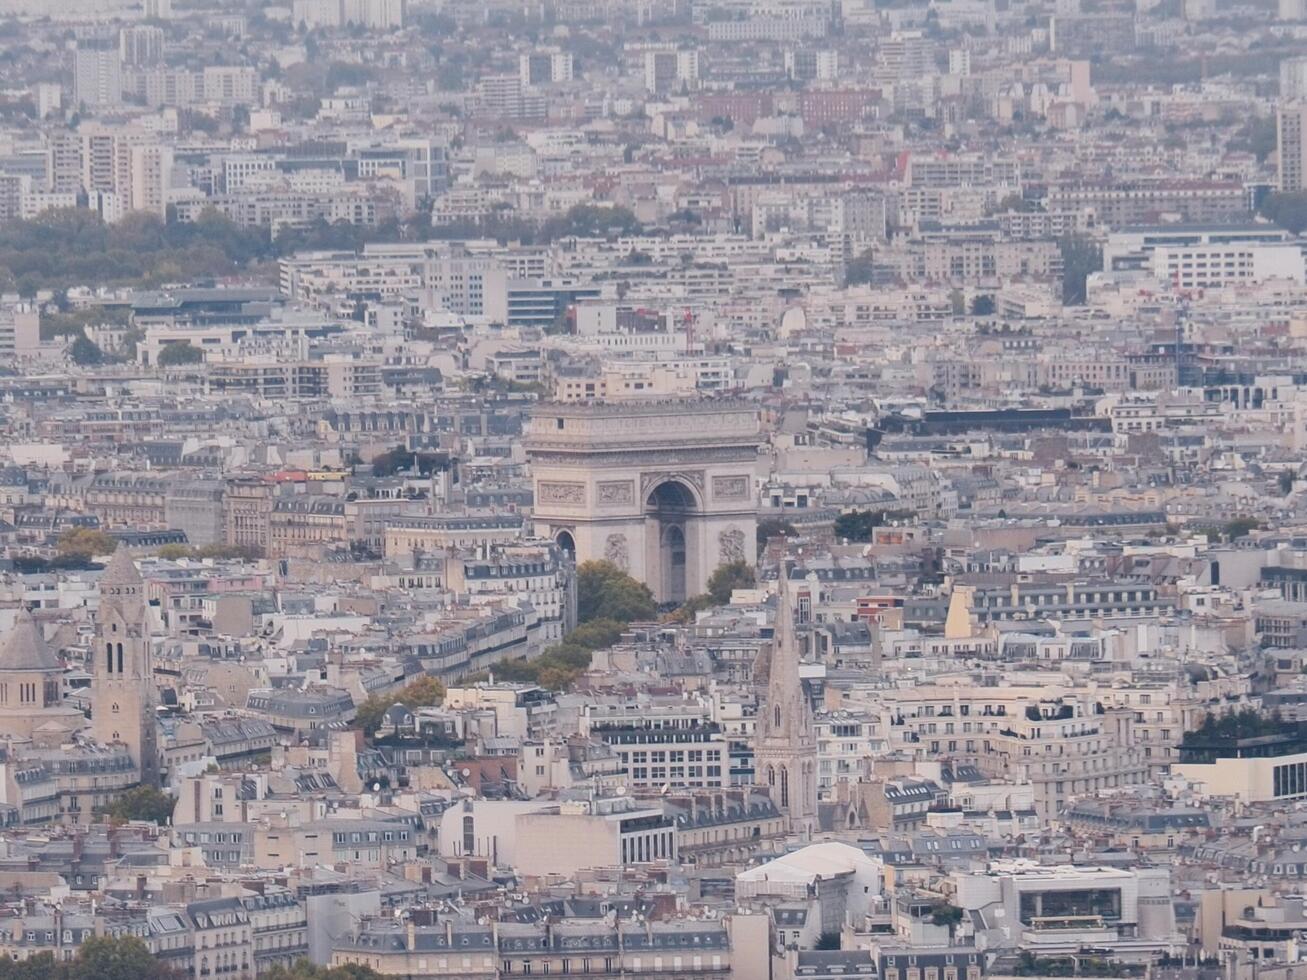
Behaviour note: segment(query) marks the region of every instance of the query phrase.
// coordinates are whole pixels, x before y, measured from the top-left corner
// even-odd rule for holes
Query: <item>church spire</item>
[[[799,672],[799,650],[794,613],[794,600],[787,570],[781,568],[778,601],[765,694],[760,698],[755,740],[755,780],[766,789],[779,810],[787,816],[792,831],[809,837],[816,824],[816,744],[811,706],[803,688]]]
[[[140,586],[143,580],[127,546],[120,543],[112,554],[100,577],[99,583],[102,590],[109,587]]]

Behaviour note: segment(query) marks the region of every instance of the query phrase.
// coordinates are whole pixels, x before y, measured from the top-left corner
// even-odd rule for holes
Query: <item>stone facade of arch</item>
[[[535,533],[556,539],[564,529],[575,543],[577,561],[624,559],[630,574],[649,585],[660,602],[673,602],[705,591],[708,578],[719,565],[735,560],[755,561],[760,428],[756,410],[748,404],[725,400],[593,403],[542,403],[532,414],[525,441],[534,484]],[[668,566],[679,561],[683,536],[684,571]]]

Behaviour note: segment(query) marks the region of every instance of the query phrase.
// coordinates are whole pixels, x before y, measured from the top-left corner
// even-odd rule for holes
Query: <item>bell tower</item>
[[[92,649],[92,674],[91,697],[93,735],[102,744],[121,743],[127,747],[140,772],[141,782],[153,785],[158,783],[156,697],[151,661],[150,634],[143,580],[126,548],[119,546],[99,579],[100,600],[96,618],[96,631]]]

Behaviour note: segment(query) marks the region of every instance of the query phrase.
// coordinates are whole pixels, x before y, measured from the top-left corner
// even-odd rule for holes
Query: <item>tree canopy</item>
[[[163,826],[171,819],[175,805],[174,798],[158,789],[143,784],[126,790],[113,799],[100,813],[114,822],[125,822],[133,820],[149,821]]]
[[[1226,540],[1231,542],[1248,535],[1251,531],[1261,529],[1263,525],[1258,519],[1249,517],[1237,517],[1227,522],[1222,528],[1222,532]]]
[[[80,366],[97,366],[103,363],[105,359],[104,353],[100,347],[91,341],[84,333],[77,336],[69,348],[69,356],[74,363]]]
[[[109,225],[89,209],[50,210],[29,221],[6,222],[0,229],[0,290],[31,296],[44,289],[60,293],[74,286],[153,286],[215,279],[267,268],[261,264],[294,252],[318,249],[360,250],[367,242],[447,239],[486,236],[538,245],[566,237],[620,236],[641,233],[643,226],[629,208],[579,203],[562,215],[543,222],[525,220],[507,210],[484,221],[432,226],[429,213],[423,210],[404,220],[388,220],[373,226],[319,220],[304,228],[286,228],[273,239],[265,228],[243,228],[211,207],[191,221],[167,220],[146,212],[134,212]],[[333,66],[338,77],[356,66]],[[197,124],[206,117],[192,112],[190,120]]]
[[[545,241],[568,237],[599,237],[607,235],[628,236],[643,232],[643,227],[632,211],[623,207],[576,204],[560,218],[551,219],[543,224],[540,231],[540,238]]]
[[[563,690],[571,686],[590,666],[593,651],[611,646],[619,640],[625,624],[614,619],[592,619],[579,626],[556,645],[548,649],[539,657],[533,660],[518,659],[500,662],[492,670],[497,680],[536,684],[555,690]],[[486,675],[478,675],[475,679],[481,679]]]
[[[8,956],[0,957],[0,980],[182,980],[186,975],[167,966],[152,955],[144,942],[136,937],[114,937],[105,936],[88,939],[79,947],[75,958],[66,962],[57,962],[52,953],[42,953],[17,962]]]
[[[1103,261],[1101,248],[1085,235],[1068,235],[1059,242],[1063,260],[1063,271],[1062,294],[1063,302],[1068,305],[1080,305],[1085,302],[1087,294],[1087,280],[1089,275],[1102,269]]]
[[[398,445],[373,457],[371,463],[373,475],[380,477],[390,476],[403,471],[415,470],[421,475],[425,476],[437,470],[446,471],[452,464],[452,458],[446,453],[437,453],[415,452]]]
[[[1198,728],[1185,734],[1185,742],[1194,737],[1236,739],[1259,737],[1284,733],[1289,727],[1277,712],[1266,714],[1248,707],[1221,713],[1214,712],[1205,714]]]
[[[1264,198],[1259,209],[1261,214],[1277,225],[1296,235],[1307,229],[1307,192],[1273,192]]]
[[[835,521],[834,530],[837,537],[854,542],[868,542],[873,539],[875,528],[880,527],[888,521],[912,516],[911,511],[873,510],[854,510],[839,515]]]
[[[875,271],[874,252],[869,249],[858,256],[847,261],[845,265],[845,286],[852,286],[868,284],[874,280]]]
[[[650,589],[608,561],[590,561],[579,565],[577,572],[578,622],[583,624],[596,619],[608,619],[623,623],[654,618],[657,613],[657,605]]]
[[[359,964],[346,964],[335,967],[318,966],[303,957],[290,967],[275,966],[265,973],[261,974],[263,980],[381,980],[382,976],[370,967]]]
[[[40,336],[42,340],[49,340],[58,336],[67,336],[76,337],[84,334],[87,326],[110,325],[125,327],[130,322],[131,309],[125,305],[115,306],[96,306],[64,312],[42,312],[40,318]]]
[[[187,342],[180,343],[171,343],[163,347],[158,356],[158,366],[167,367],[203,363],[204,355],[200,349]]]
[[[62,533],[57,540],[56,549],[60,555],[76,555],[85,558],[114,553],[118,545],[117,539],[105,532],[91,528],[76,528]]]
[[[555,690],[567,689],[589,668],[593,651],[614,645],[629,622],[653,619],[657,613],[657,605],[649,588],[607,561],[594,561],[580,564],[577,576],[578,626],[559,643],[534,660],[519,659],[500,662],[492,669],[496,679],[535,684]],[[465,679],[471,681],[484,679],[487,675],[483,673]]]
[[[191,223],[165,222],[156,216],[136,212],[108,225],[97,215],[85,209],[53,210],[30,221],[9,222],[0,227],[0,288],[31,296],[41,289],[61,291],[71,286],[154,285],[177,281],[192,281],[234,274],[250,261],[269,257],[271,250],[265,231],[242,229],[216,212],[207,212]]]
[[[752,589],[756,584],[756,577],[753,567],[743,560],[737,560],[719,566],[710,576],[707,584],[708,594],[715,604],[722,605],[729,603],[734,589]]]
[[[798,533],[795,527],[788,521],[778,518],[766,518],[758,522],[756,533],[757,544],[760,551],[772,537],[794,537]]]
[[[396,704],[402,704],[411,709],[434,706],[442,703],[446,692],[445,686],[433,676],[424,675],[415,679],[398,692],[370,696],[358,707],[354,724],[370,737],[377,731],[386,712]]]

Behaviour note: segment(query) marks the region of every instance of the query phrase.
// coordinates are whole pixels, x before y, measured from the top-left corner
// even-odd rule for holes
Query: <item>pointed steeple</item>
[[[782,568],[779,581],[778,607],[774,627],[768,668],[766,702],[769,709],[765,720],[767,737],[781,737],[789,739],[811,729],[811,709],[807,698],[803,692],[799,671],[799,647],[794,618],[794,600],[788,573]]]
[[[120,544],[103,570],[98,583],[101,606],[106,609],[112,607],[134,627],[140,623],[144,614],[144,581],[127,546]]]
[[[760,700],[755,735],[755,781],[766,789],[779,810],[787,816],[791,830],[809,837],[815,827],[816,807],[816,743],[811,706],[803,688],[799,670],[799,649],[794,616],[794,599],[787,569],[781,568],[777,611],[768,667],[765,692]]]
[[[57,659],[46,646],[39,627],[28,610],[21,609],[14,625],[0,645],[0,671],[56,672],[61,669]]]
[[[99,583],[102,592],[109,587],[138,586],[144,582],[129,551],[125,545],[120,544],[115,550],[100,576]]]

